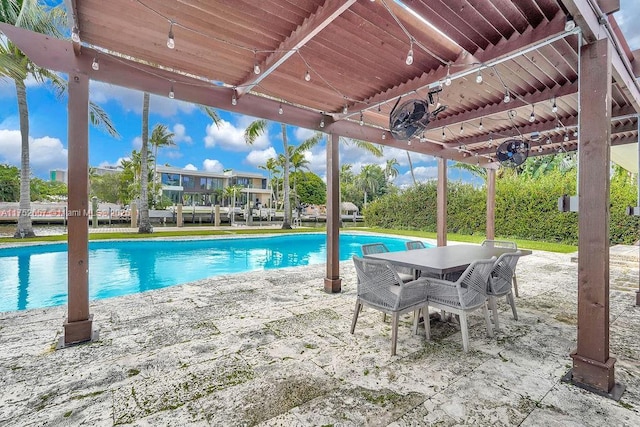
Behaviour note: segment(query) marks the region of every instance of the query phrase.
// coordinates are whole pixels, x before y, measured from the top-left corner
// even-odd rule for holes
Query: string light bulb
[[[564,142],[568,142],[569,140],[569,136],[566,132],[563,139]]]
[[[362,126],[363,126],[364,123],[363,118],[363,113],[361,110],[360,115],[359,125]]]
[[[382,139],[385,140],[386,138],[386,133],[383,133],[382,135]]]
[[[175,95],[173,85],[172,83],[170,89],[168,96],[170,99],[174,99]]]
[[[308,82],[311,81],[311,75],[308,69],[305,73],[304,80]]]
[[[461,123],[460,130],[460,134],[463,134],[464,132],[464,125],[465,124]]]
[[[409,65],[413,64],[413,44],[412,42],[411,47],[409,47],[409,52],[407,52],[407,59],[404,60],[405,64]]]
[[[99,63],[97,59],[95,58],[94,57],[92,64],[92,68],[94,71],[98,71],[99,69]]]
[[[237,98],[235,89],[234,89],[231,102],[233,106],[237,105]]]
[[[283,108],[281,103],[279,106],[278,113],[279,115],[283,115],[283,111],[284,113]]]
[[[344,115],[348,114],[348,108],[346,104],[345,104],[343,108],[343,113]]]
[[[173,31],[173,21],[170,21],[170,25],[167,42],[167,47],[170,49],[174,49],[175,47],[175,41]]]
[[[75,43],[80,43],[80,39],[79,32],[78,28],[75,25],[72,29],[71,36],[72,41]]]
[[[324,117],[324,115],[321,119],[319,126],[322,128],[324,128],[325,124]]]
[[[450,70],[451,64],[448,64],[447,69],[447,74],[445,78],[445,85],[447,86],[451,86],[452,82],[451,76],[450,74]]]
[[[254,50],[254,66],[253,70],[256,75],[260,74],[261,70],[257,60],[257,51]]]
[[[536,119],[534,110],[532,107],[532,111],[529,117],[529,122],[534,123]]]
[[[483,77],[481,71],[482,70],[478,70],[475,80],[477,84],[481,84],[483,81]]]
[[[483,128],[483,122],[481,117],[479,124],[479,130],[481,130],[482,132]]]
[[[509,103],[511,100],[510,93],[508,89],[505,91],[504,100],[503,98],[504,103]]]
[[[446,138],[445,129],[443,126],[442,131],[442,139],[445,140]]]
[[[552,108],[552,113],[557,113],[558,109],[555,98],[554,97]]]

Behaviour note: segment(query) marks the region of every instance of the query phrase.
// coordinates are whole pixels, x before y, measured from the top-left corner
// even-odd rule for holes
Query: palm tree
[[[289,173],[290,161],[289,156],[284,156],[283,173],[283,187],[284,211],[282,229],[291,229],[292,227],[290,222],[291,214],[291,206],[289,197]],[[246,143],[252,145],[258,137],[268,131],[267,127],[268,123],[266,120],[262,119],[253,122],[245,129],[244,136]],[[289,153],[286,129],[286,125],[281,122],[281,127],[283,143],[283,153]]]
[[[279,171],[278,163],[275,158],[269,158],[264,166],[258,166],[258,168],[268,171],[269,181],[269,187],[271,191],[271,195],[272,201],[278,201],[277,193],[278,195],[277,185],[274,192],[273,181],[276,175]]]
[[[169,131],[166,125],[161,124],[157,124],[153,129],[150,141],[149,141],[154,148],[154,167],[153,172],[154,184],[157,179],[157,155],[158,149],[162,147],[175,146],[174,138],[175,134]],[[156,199],[154,194],[154,200]]]
[[[377,190],[377,182],[373,171],[374,165],[364,165],[358,177],[358,181],[364,193],[364,205],[366,208],[367,202],[367,195],[369,191],[373,195]]]
[[[413,166],[411,158],[410,153],[407,149],[406,151],[407,157],[409,165],[413,183],[415,186],[417,183],[416,178],[415,178]]]
[[[144,91],[143,98],[142,123],[142,133],[141,138],[142,140],[140,166],[140,195],[139,224],[138,233],[152,233],[152,228],[150,223],[149,214],[148,189],[148,130],[149,108],[149,93]]]
[[[20,200],[20,213],[14,237],[31,237],[35,236],[29,214],[30,208],[30,181],[29,120],[25,80],[30,76],[41,84],[49,80],[59,96],[66,92],[67,84],[58,75],[36,65],[20,50],[6,38],[0,38],[0,78],[7,78],[13,81],[16,87],[21,135]],[[2,0],[0,4],[0,22],[6,23],[59,38],[63,36],[59,29],[64,27],[66,20],[66,12],[58,6],[54,7],[46,6],[34,1],[16,0]],[[102,128],[114,137],[119,135],[106,113],[98,106],[91,101],[90,106],[90,123]]]
[[[241,185],[236,184],[225,187],[224,191],[224,195],[227,197],[230,202],[229,211],[229,217],[230,225],[234,223],[235,212],[236,198],[236,194],[241,192],[244,187]]]
[[[12,43],[6,39],[1,39],[0,48],[0,76],[13,80],[16,88],[21,136],[20,200],[19,205],[20,212],[16,231],[13,237],[35,237],[29,212],[30,208],[30,201],[29,122],[25,80],[30,74],[37,82],[42,83],[48,80],[61,80],[58,76],[47,70],[39,67],[32,62]],[[58,7],[50,8],[32,1],[16,0],[5,0],[0,3],[0,21],[56,37],[62,36],[59,30],[63,25],[64,11]]]
[[[397,177],[399,173],[397,166],[399,165],[398,161],[394,158],[392,159],[388,159],[386,162],[384,173],[387,181],[390,182],[392,179]]]
[[[480,178],[485,182],[487,181],[487,169],[480,166],[467,163],[459,162],[455,162],[451,167],[459,170],[463,170],[471,173],[471,174]]]

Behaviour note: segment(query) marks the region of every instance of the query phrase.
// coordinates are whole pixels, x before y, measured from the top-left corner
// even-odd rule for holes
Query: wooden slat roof
[[[77,26],[82,43],[75,46],[74,68],[86,69],[92,79],[101,80],[167,96],[171,86],[176,98],[224,109],[442,157],[485,164],[495,161],[495,146],[510,136],[531,140],[533,155],[577,149],[578,79],[578,42],[596,37],[592,0],[405,0],[401,3],[391,0],[66,0],[71,27]],[[612,93],[614,145],[637,142],[637,131],[638,87],[633,87],[634,75],[619,72],[624,64],[630,71],[636,63],[612,16],[608,17],[619,65]],[[393,139],[388,131],[389,114],[399,97],[426,99],[429,90],[443,88],[434,101],[448,106],[428,128],[409,143]],[[64,72],[66,56],[43,58],[53,68]],[[582,35],[564,28],[570,14],[582,28]],[[175,41],[175,49],[166,47],[170,27]],[[92,71],[89,66],[94,57],[100,62],[100,71]],[[415,59],[410,66],[404,62],[411,46]],[[482,74],[482,84],[475,83],[478,72]],[[453,78],[450,86],[444,83],[448,74]],[[541,138],[530,139],[537,131]],[[504,102],[507,91],[511,102]],[[276,113],[281,105],[285,114]]]

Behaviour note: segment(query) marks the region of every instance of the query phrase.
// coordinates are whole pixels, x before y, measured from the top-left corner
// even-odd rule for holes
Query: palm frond
[[[245,142],[251,145],[255,142],[258,137],[262,135],[266,131],[267,127],[267,121],[263,119],[257,120],[249,124],[245,130],[244,135]]]
[[[120,135],[115,126],[111,120],[108,114],[98,105],[93,102],[89,102],[89,118],[92,125],[114,137],[119,139]]]
[[[209,117],[218,128],[221,122],[221,119],[216,110],[211,107],[207,106],[200,105],[201,110]]]

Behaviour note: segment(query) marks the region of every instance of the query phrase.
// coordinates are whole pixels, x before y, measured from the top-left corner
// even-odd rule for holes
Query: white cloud
[[[33,174],[43,176],[48,175],[49,170],[59,168],[63,169],[67,168],[68,152],[59,139],[47,136],[39,138],[29,138],[30,164]],[[0,163],[5,163],[20,167],[21,151],[21,131],[1,129],[0,132]]]
[[[127,156],[125,157],[121,157],[119,158],[113,163],[106,161],[101,162],[98,166],[101,167],[112,167],[123,166],[122,162],[125,161],[129,161],[132,159],[131,158]]]
[[[277,153],[273,147],[270,147],[264,150],[254,150],[249,153],[245,159],[245,163],[255,167],[261,166],[266,164],[267,160],[271,158],[277,158]]]
[[[296,127],[294,131],[294,135],[297,140],[299,141],[303,141],[312,137],[315,133],[315,131],[304,128],[298,127]]]
[[[249,145],[245,142],[244,135],[245,128],[236,127],[234,124],[221,119],[219,126],[212,124],[207,125],[206,130],[206,135],[204,139],[205,147],[209,148],[218,147],[226,151],[249,151],[253,149],[265,149],[270,145],[268,135],[264,134],[257,138],[253,145]]]
[[[184,125],[179,123],[178,123],[173,126],[174,139],[173,137],[175,143],[177,144],[181,142],[185,142],[189,144],[193,143],[192,142],[192,138],[186,134],[186,129]]]
[[[631,50],[640,49],[640,28],[637,24],[640,19],[640,5],[637,0],[621,0],[620,5],[620,11],[615,13],[614,15],[629,45]]]
[[[419,166],[414,168],[414,172],[415,178],[418,183],[423,183],[430,180],[437,179],[437,174],[438,170],[437,166]],[[401,174],[394,180],[394,184],[400,187],[405,187],[413,185],[413,181],[410,170],[407,170],[405,173]]]
[[[222,164],[217,160],[207,159],[206,158],[203,162],[203,168],[205,171],[222,173],[224,169]]]
[[[163,153],[164,155],[165,156],[171,159],[177,159],[183,157],[183,155],[180,151],[170,150],[172,151],[167,151]]]
[[[101,82],[91,81],[90,86],[90,96],[91,100],[99,104],[103,104],[109,101],[114,101],[120,104],[125,111],[132,111],[137,114],[142,114],[143,92]],[[179,112],[190,113],[199,108],[194,104],[151,94],[149,105],[150,114],[157,114],[163,117],[170,117],[174,116]],[[167,87],[167,95],[169,89]]]
[[[137,150],[140,150],[142,145],[142,140],[140,136],[136,136],[132,141],[132,147]]]
[[[189,170],[195,171],[198,170],[197,167],[192,164],[188,164],[182,169]]]

